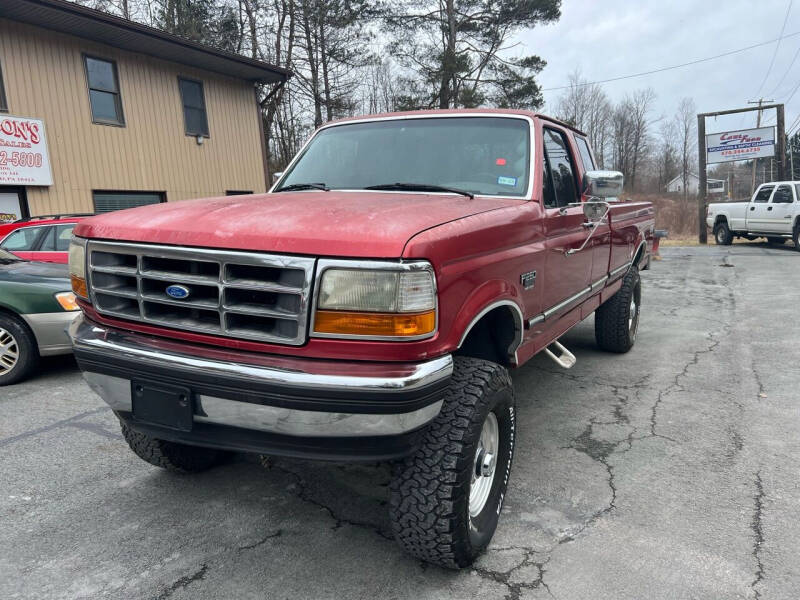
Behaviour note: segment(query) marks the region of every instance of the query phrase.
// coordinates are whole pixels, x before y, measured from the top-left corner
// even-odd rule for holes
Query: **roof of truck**
[[[326,123],[321,127],[326,127],[347,122],[376,120],[383,119],[409,117],[453,115],[473,115],[477,114],[511,115],[542,119],[555,123],[571,130],[583,136],[588,134],[573,126],[553,117],[532,111],[517,109],[474,108],[476,109],[435,109],[381,113],[344,118]]]

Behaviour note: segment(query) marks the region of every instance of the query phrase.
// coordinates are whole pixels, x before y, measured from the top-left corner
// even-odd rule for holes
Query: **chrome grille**
[[[88,275],[93,304],[100,314],[174,328],[239,338],[295,345],[304,343],[307,331],[309,295],[315,261],[311,258],[207,249],[90,241],[88,245]],[[185,287],[189,293],[184,299],[177,299],[167,294],[166,289],[171,286]]]

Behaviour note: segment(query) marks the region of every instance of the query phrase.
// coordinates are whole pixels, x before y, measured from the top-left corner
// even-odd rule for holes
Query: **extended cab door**
[[[772,184],[760,186],[747,209],[746,216],[746,227],[749,232],[763,232],[768,231],[769,223],[769,213],[767,210],[770,198],[775,188]]]
[[[592,250],[588,247],[572,255],[566,255],[567,250],[580,248],[590,232],[584,225],[585,217],[581,206],[568,206],[581,200],[578,186],[576,162],[565,129],[549,125],[542,128],[543,144],[543,170],[544,232],[546,239],[545,273],[543,278],[542,303],[545,312],[552,310],[554,314],[567,310],[584,298],[577,297],[589,287],[592,264]]]
[[[781,184],[777,186],[767,207],[767,219],[769,228],[764,231],[782,234],[792,234],[793,215],[795,211],[795,186],[790,184]]]

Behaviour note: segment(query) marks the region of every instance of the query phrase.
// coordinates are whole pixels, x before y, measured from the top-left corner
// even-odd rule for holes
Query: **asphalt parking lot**
[[[88,389],[70,359],[47,360],[38,378],[0,391],[0,598],[268,598],[272,599],[585,598],[797,598],[800,591],[800,412],[796,398],[800,374],[798,304],[800,285],[800,252],[755,243],[724,247],[662,249],[663,259],[643,274],[643,312],[636,348],[626,356],[608,355],[595,350],[591,318],[561,339],[578,356],[577,366],[566,372],[541,355],[515,373],[519,435],[509,492],[494,543],[474,568],[454,573],[408,559],[391,540],[386,515],[388,466],[346,466],[279,460],[263,465],[255,458],[245,458],[199,476],[179,477],[145,464],[126,448],[113,414]]]

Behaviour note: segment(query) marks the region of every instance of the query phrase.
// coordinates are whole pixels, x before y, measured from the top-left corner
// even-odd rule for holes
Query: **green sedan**
[[[0,248],[0,386],[16,383],[30,374],[35,368],[41,356],[72,353],[71,345],[65,329],[79,313],[74,294],[70,290],[67,265],[26,261]]]

